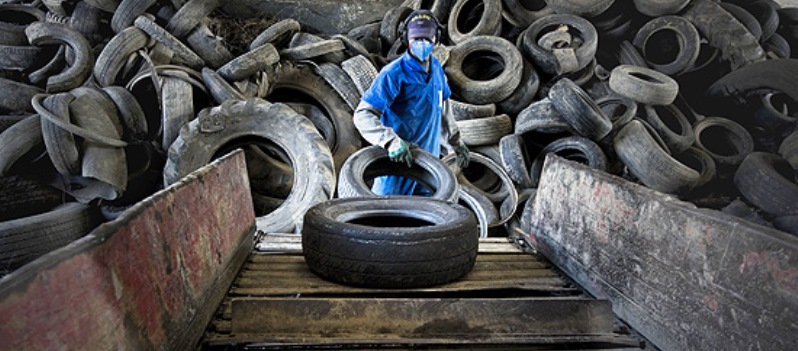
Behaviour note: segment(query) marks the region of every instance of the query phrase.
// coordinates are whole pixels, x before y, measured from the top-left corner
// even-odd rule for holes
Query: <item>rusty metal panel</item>
[[[221,159],[139,203],[114,221],[102,225],[85,237],[63,248],[46,255],[0,280],[0,350],[99,350],[190,349],[196,344],[234,276],[252,248],[255,223],[243,153],[238,152]]]
[[[675,350],[780,350],[795,349],[798,344],[798,326],[795,322],[794,311],[798,310],[798,238],[776,230],[750,223],[717,211],[697,208],[693,205],[598,171],[554,157],[548,157],[546,162],[530,221],[532,225],[531,239],[542,253],[595,296],[610,299],[617,315],[662,349]]]
[[[362,338],[368,339],[388,335],[411,338],[483,338],[518,335],[561,335],[606,334],[612,333],[613,316],[610,304],[606,301],[578,298],[559,299],[555,298],[463,299],[381,298],[330,298],[326,299],[304,298],[237,298],[232,300],[232,330],[233,334],[246,333],[286,336],[294,333],[294,338],[303,338],[315,336]]]

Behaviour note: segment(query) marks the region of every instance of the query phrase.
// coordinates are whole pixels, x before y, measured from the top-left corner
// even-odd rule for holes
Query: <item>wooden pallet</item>
[[[481,239],[480,252],[473,270],[460,281],[440,286],[420,289],[371,289],[345,286],[321,279],[309,270],[302,256],[298,236],[269,236],[258,245],[259,251],[249,257],[208,328],[203,344],[206,349],[225,349],[231,346],[245,346],[249,349],[337,347],[347,348],[420,347],[470,348],[523,347],[534,345],[549,347],[571,345],[577,348],[605,347],[640,348],[640,340],[617,332],[610,304],[606,301],[591,299],[557,273],[544,259],[520,252],[504,239]]]

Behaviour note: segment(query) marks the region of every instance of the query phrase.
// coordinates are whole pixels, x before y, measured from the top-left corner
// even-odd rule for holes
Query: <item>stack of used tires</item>
[[[334,36],[307,33],[295,19],[281,19],[260,32],[241,53],[209,28],[209,17],[224,3],[217,0],[1,0],[0,11],[0,181],[4,184],[0,200],[0,266],[12,269],[91,230],[94,226],[228,151],[245,149],[259,227],[270,232],[297,232],[307,209],[334,197],[365,196],[372,178],[395,171],[420,180],[442,200],[461,203],[478,215],[483,235],[503,235],[502,229],[523,227],[524,212],[531,209],[545,154],[553,153],[678,197],[795,233],[798,195],[794,169],[798,168],[796,120],[798,57],[798,9],[782,7],[772,0],[637,0],[630,2],[607,0],[410,0],[386,13],[382,19]],[[444,65],[453,93],[453,106],[464,139],[474,151],[471,166],[459,171],[452,162],[419,155],[413,167],[403,171],[387,162],[383,151],[365,146],[352,123],[352,111],[380,68],[404,52],[399,27],[413,8],[430,8],[445,26],[443,42],[433,53]],[[55,221],[74,228],[61,237],[48,232]]]

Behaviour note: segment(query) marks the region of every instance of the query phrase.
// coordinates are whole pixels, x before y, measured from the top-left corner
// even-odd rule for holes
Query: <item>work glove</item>
[[[469,150],[467,146],[461,141],[459,145],[455,149],[456,160],[457,164],[460,169],[465,169],[469,164],[470,159]]]
[[[408,167],[412,167],[413,157],[410,150],[410,144],[409,144],[400,138],[397,137],[389,143],[387,148],[389,159],[394,162],[404,162]]]

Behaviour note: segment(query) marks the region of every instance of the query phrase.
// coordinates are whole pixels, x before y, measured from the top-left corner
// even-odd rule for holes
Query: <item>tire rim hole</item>
[[[774,110],[786,116],[792,116],[794,112],[798,110],[796,101],[792,100],[789,96],[781,92],[774,92],[767,95],[769,102],[774,109]]]
[[[629,110],[628,106],[619,100],[608,100],[598,104],[599,108],[605,115],[609,117],[612,122],[614,122],[618,120],[626,114]]]
[[[463,61],[463,73],[470,79],[477,81],[489,81],[498,77],[505,69],[505,63],[503,58],[498,53],[487,51],[475,51],[475,52],[468,54]]]
[[[646,41],[644,45],[644,55],[648,61],[656,65],[666,65],[675,62],[677,59],[684,46],[684,40],[678,32],[671,30],[660,30],[653,33]]]
[[[346,223],[366,226],[370,227],[389,228],[407,228],[430,227],[436,224],[424,219],[397,213],[394,214],[382,214],[368,215],[347,220]]]
[[[0,12],[0,22],[23,26],[28,25],[34,22],[39,21],[39,19],[33,15],[29,13],[21,11],[12,11],[4,11]]]
[[[484,14],[485,3],[480,0],[478,1],[468,1],[462,6],[461,15],[457,18],[456,25],[458,31],[465,34],[469,33],[475,29],[481,21]]]
[[[629,76],[630,75],[636,78],[647,82],[659,84],[664,84],[664,82],[644,73],[640,72],[629,72]]]
[[[520,5],[525,9],[531,11],[539,11],[544,9],[547,5],[545,1],[541,0],[521,0]]]
[[[716,155],[726,157],[738,155],[742,150],[740,150],[738,144],[733,142],[732,138],[736,136],[734,132],[722,126],[709,126],[700,133],[701,146],[702,144],[706,150]]]
[[[680,135],[684,133],[685,129],[676,114],[677,112],[670,107],[664,106],[655,106],[654,108],[657,115],[662,122],[665,126],[667,128],[675,133]]]
[[[554,152],[555,154],[568,160],[574,161],[582,164],[589,165],[589,160],[585,153],[579,150],[571,149],[566,149],[560,150]]]

